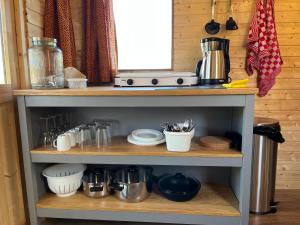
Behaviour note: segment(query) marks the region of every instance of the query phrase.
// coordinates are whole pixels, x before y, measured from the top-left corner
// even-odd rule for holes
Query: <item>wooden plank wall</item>
[[[77,60],[77,66],[80,70],[82,67],[82,58],[84,57],[83,52],[83,43],[84,45],[83,35],[84,31],[83,30],[83,19],[82,0],[73,0],[71,1],[72,13],[72,17],[74,29],[75,37],[76,50],[77,54],[76,56]]]
[[[277,188],[300,188],[300,80],[300,0],[276,0],[275,3],[277,28],[279,41],[284,62],[283,68],[275,86],[268,96],[256,99],[256,115],[261,116],[279,119],[282,126],[283,133],[287,141],[286,143],[280,146],[277,179]],[[201,56],[199,46],[199,39],[208,36],[205,32],[203,27],[206,22],[210,20],[210,0],[174,0],[175,4],[174,31],[174,69],[179,71],[184,70],[193,70],[197,61]],[[248,77],[244,71],[246,50],[245,47],[249,26],[255,7],[255,0],[232,0],[234,11],[234,17],[238,22],[240,29],[237,31],[226,31],[223,26],[221,31],[218,36],[231,39],[231,51],[232,79],[242,79]],[[217,0],[217,12],[216,21],[224,24],[227,19],[228,0]]]
[[[8,102],[4,103],[0,101],[0,182],[0,191],[1,195],[0,208],[0,225],[22,225],[26,224],[22,188],[20,166],[18,152],[15,118],[14,103],[12,102]]]
[[[280,146],[279,153],[279,157],[277,183],[277,188],[295,189],[300,188],[300,88],[300,0],[276,0],[276,17],[278,34],[284,63],[282,72],[278,78],[276,85],[269,95],[263,98],[257,98],[256,105],[256,115],[274,118],[280,120],[284,135],[287,141],[284,145]],[[193,71],[196,63],[201,57],[199,42],[200,39],[208,36],[204,30],[204,26],[210,19],[210,0],[174,0],[174,53],[173,58],[174,70],[179,71]],[[245,45],[249,27],[249,23],[254,12],[255,0],[232,0],[234,11],[234,17],[238,22],[240,29],[236,31],[225,31],[222,25],[222,30],[217,36],[231,39],[231,49],[232,79],[242,79],[248,77],[244,71],[246,50]],[[43,0],[27,0],[28,18],[28,26],[29,36],[34,36],[42,32],[42,12]],[[77,53],[77,60],[80,68],[82,53],[82,7],[81,0],[72,0],[73,21],[75,30]],[[227,18],[228,0],[217,0],[217,12],[216,21],[224,24]],[[255,83],[255,76],[251,79]],[[32,4],[35,2],[39,4]]]
[[[44,6],[45,0],[26,0],[25,3],[26,4],[25,6],[27,18],[27,30],[28,46],[32,45],[31,44],[31,42],[30,38],[33,37],[42,37],[43,35],[43,24]]]
[[[15,102],[13,101],[12,90],[19,88],[19,71],[18,62],[17,41],[18,37],[16,34],[16,10],[17,1],[0,0],[0,9],[2,22],[1,26],[2,30],[1,34],[2,36],[4,54],[6,85],[0,85],[0,196],[0,225],[22,225],[26,224],[26,220],[24,206],[24,200],[22,191],[22,174],[20,170],[19,149],[19,141],[17,137],[16,119]]]

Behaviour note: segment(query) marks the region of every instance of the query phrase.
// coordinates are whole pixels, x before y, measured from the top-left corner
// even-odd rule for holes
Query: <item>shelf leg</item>
[[[38,200],[37,175],[35,168],[31,163],[30,150],[32,147],[32,139],[30,123],[30,111],[26,108],[25,97],[20,95],[17,100],[18,100],[18,104],[19,118],[21,133],[22,146],[22,150],[24,169],[26,179],[26,187],[28,206],[29,213],[30,219],[30,225],[40,225],[37,215],[36,210],[36,204]]]
[[[249,206],[250,202],[251,182],[251,178],[252,156],[252,145],[253,131],[254,109],[254,95],[246,95],[246,105],[243,111],[243,119],[242,126],[243,124],[242,133],[243,140],[242,145],[242,150],[244,158],[243,159],[243,166],[241,170],[240,179],[241,183],[240,190],[240,203],[241,221],[241,225],[249,225]]]

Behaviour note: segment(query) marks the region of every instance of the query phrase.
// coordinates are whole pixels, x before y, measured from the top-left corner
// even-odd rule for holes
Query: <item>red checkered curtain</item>
[[[70,4],[70,0],[45,0],[45,4],[44,27],[44,37],[55,38],[58,40],[58,46],[63,50],[64,67],[76,67],[76,53],[75,40],[72,19],[71,9]]]
[[[83,62],[84,72],[88,78],[90,85],[99,85],[103,83],[107,83],[112,82],[114,77],[117,73],[117,50],[116,39],[115,24],[114,20],[112,0],[82,0],[84,8],[85,48],[85,52]]]

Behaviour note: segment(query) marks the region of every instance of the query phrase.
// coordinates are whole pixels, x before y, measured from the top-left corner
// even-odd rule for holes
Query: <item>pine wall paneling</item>
[[[81,69],[82,69],[82,58],[84,57],[83,52],[83,32],[84,34],[82,23],[83,23],[83,19],[82,0],[73,0],[71,1],[72,13],[72,17],[74,30],[75,36],[75,43],[77,52],[76,56],[77,60],[77,67]]]
[[[18,158],[18,149],[16,135],[16,131],[14,106],[14,102],[0,103],[0,180],[1,178],[0,187],[1,198],[0,205],[0,225],[24,225],[26,221],[25,222],[24,206],[22,190],[20,166]]]
[[[16,35],[17,11],[15,7],[19,3],[15,1],[0,0],[2,21],[2,32],[5,67],[6,84],[0,86],[0,191],[1,195],[0,206],[0,225],[24,225],[26,222],[23,198],[20,167],[19,156],[19,151],[15,115],[15,104],[12,95],[12,90],[20,88],[19,79],[19,71],[17,45],[18,35]]]
[[[42,37],[43,35],[43,24],[44,6],[45,0],[26,0],[26,4],[25,6],[27,18],[27,32],[28,42],[28,46],[30,46],[31,42],[30,38],[35,37]]]
[[[279,41],[284,62],[282,71],[273,90],[265,98],[256,98],[256,115],[261,116],[274,118],[280,120],[282,127],[283,133],[286,139],[286,143],[280,146],[277,179],[277,188],[292,189],[300,189],[300,69],[300,0],[275,0],[277,29]],[[199,46],[199,39],[209,36],[204,32],[204,25],[211,19],[210,10],[210,0],[174,0],[174,38],[173,65],[174,71],[193,71],[195,67],[196,62],[202,57]],[[240,29],[236,31],[225,31],[223,25],[221,31],[217,36],[231,39],[231,48],[230,52],[232,68],[232,79],[239,79],[248,78],[244,70],[245,65],[246,43],[250,20],[253,14],[255,7],[255,0],[233,0],[234,17],[237,21]],[[28,28],[28,33],[29,37],[38,35],[42,33],[42,12],[43,0],[27,0]],[[83,33],[82,22],[82,0],[72,0],[71,3],[73,15],[73,19],[76,41],[78,66],[81,66]],[[216,21],[225,24],[228,17],[227,13],[228,7],[228,0],[218,0],[216,10]],[[255,76],[253,76],[250,81],[255,84]],[[32,4],[37,1],[39,4]]]

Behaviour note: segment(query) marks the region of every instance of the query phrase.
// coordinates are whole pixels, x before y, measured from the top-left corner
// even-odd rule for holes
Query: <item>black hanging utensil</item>
[[[205,25],[205,29],[207,33],[213,35],[217,34],[220,30],[220,23],[217,23],[215,20],[215,10],[216,0],[211,0],[212,16],[212,20],[208,23]]]
[[[229,0],[229,18],[226,23],[226,30],[237,30],[238,28],[238,26],[236,22],[233,18],[233,11],[232,0]]]

